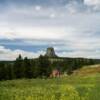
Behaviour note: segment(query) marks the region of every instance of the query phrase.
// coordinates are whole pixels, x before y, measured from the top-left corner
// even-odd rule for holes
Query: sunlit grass
[[[81,77],[83,76],[71,76],[64,78],[45,79],[24,79],[20,80],[4,81],[0,82],[0,100],[99,100],[100,94],[100,83],[99,78],[100,80],[100,74],[96,74],[88,76]]]

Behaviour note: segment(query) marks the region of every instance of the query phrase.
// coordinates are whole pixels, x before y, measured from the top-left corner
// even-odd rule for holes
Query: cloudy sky
[[[56,52],[59,56],[70,57],[81,57],[96,58],[100,58],[100,0],[0,0],[0,60],[13,60],[19,55],[17,54],[21,54],[30,58],[38,57],[40,54],[44,54],[47,47],[54,47]]]

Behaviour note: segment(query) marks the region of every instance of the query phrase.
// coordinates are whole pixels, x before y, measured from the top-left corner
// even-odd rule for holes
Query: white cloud
[[[100,11],[100,0],[84,0],[84,4],[88,6],[88,9],[90,6],[90,10],[95,11]]]
[[[73,1],[73,2],[70,3],[65,5],[65,7],[66,11],[70,14],[76,14],[80,9],[80,7],[78,3]]]
[[[41,6],[37,5],[36,7],[35,5],[35,10],[38,11],[42,10],[41,9]]]
[[[56,14],[52,13],[51,15],[50,13],[50,18],[56,18]]]
[[[72,52],[66,52],[58,53],[58,55],[62,57],[62,56],[65,57],[78,57],[91,58],[95,58],[98,59],[96,58],[100,59],[100,55],[99,57],[100,51],[95,52],[97,51],[92,52],[88,51],[87,52],[81,51],[74,51]]]
[[[100,0],[84,0],[84,3],[90,6],[93,5],[97,6],[100,5]]]
[[[9,29],[7,30],[0,30],[0,38],[3,39],[7,39],[5,38],[10,39],[61,39],[61,36],[62,38],[65,33],[65,28],[53,27],[55,28],[45,27],[40,27],[42,28],[38,27],[34,27],[32,28],[16,28],[14,32],[13,31],[9,31]]]
[[[3,46],[0,46],[0,60],[15,60],[18,56],[20,53],[22,56],[22,57],[35,58],[39,56],[40,54],[44,54],[44,51],[30,52],[18,49],[14,50],[8,49]]]

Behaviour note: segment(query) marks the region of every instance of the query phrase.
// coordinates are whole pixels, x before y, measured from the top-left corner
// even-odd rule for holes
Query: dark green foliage
[[[0,80],[5,79],[5,64],[2,62],[0,62]]]
[[[20,54],[19,56],[14,63],[14,72],[16,76],[14,77],[19,78],[21,78],[25,76],[24,73],[25,70],[23,65],[21,64],[23,64],[23,60]]]
[[[72,75],[73,70],[79,69],[80,68],[85,65],[87,65],[100,64],[100,60],[98,59],[93,59],[77,58],[61,58],[57,57],[53,58],[49,58],[45,56],[40,55],[39,58],[35,59],[29,59],[26,57],[25,56],[24,60],[20,54],[19,57],[14,61],[1,61],[0,64],[0,80],[9,80],[23,78],[42,78],[46,77],[45,78],[49,77],[52,71],[52,70],[57,69],[59,69],[60,72],[63,73],[65,72],[70,75],[71,73]],[[59,60],[60,58],[61,60],[61,61]]]
[[[46,77],[50,75],[51,71],[50,67],[50,63],[47,57],[45,57],[41,55],[40,54],[39,60],[38,58],[37,65],[38,73],[39,77]]]
[[[24,72],[24,77],[28,78],[32,78],[33,74],[32,71],[32,67],[30,61],[26,56],[23,61],[23,64],[22,64]]]
[[[8,63],[4,62],[0,62],[0,80],[9,80],[23,78],[35,78],[40,77],[38,78],[47,77],[49,76],[51,72],[50,63],[47,57],[41,56],[37,59],[29,59],[26,57],[25,56],[24,60],[20,54],[18,58],[16,58],[16,59],[13,63],[11,62],[6,62]]]

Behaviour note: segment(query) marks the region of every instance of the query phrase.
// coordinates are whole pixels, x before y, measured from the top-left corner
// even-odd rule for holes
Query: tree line
[[[70,74],[74,71],[72,70],[75,70],[82,67],[84,65],[90,65],[98,63],[100,63],[100,60],[89,59],[77,58],[67,58],[62,61],[56,61],[51,63],[48,57],[40,55],[39,58],[35,59],[28,59],[27,57],[23,58],[22,57],[20,54],[16,59],[15,61],[9,62],[0,61],[0,80],[10,80],[14,79],[29,78],[48,78],[49,76],[52,72],[52,70],[57,69],[62,73],[67,72],[65,73]]]

